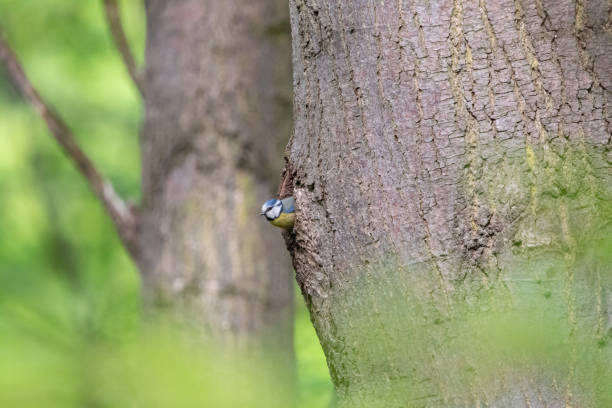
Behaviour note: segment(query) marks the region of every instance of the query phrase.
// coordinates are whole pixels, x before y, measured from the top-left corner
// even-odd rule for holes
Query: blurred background
[[[40,118],[0,71],[0,407],[136,406],[167,406],[180,397],[186,406],[211,403],[211,389],[218,393],[213,406],[232,406],[236,395],[220,386],[220,379],[256,389],[267,379],[260,372],[267,363],[264,358],[249,369],[231,370],[232,365],[200,350],[177,346],[176,333],[161,327],[145,328],[141,322],[139,274],[119,241],[107,215],[74,165],[66,158]],[[64,0],[58,1],[0,0],[0,27],[41,94],[69,124],[83,149],[124,198],[138,203],[140,192],[139,132],[143,105],[111,38],[101,1]],[[295,290],[295,346],[298,407],[327,407],[333,391],[324,357],[300,294]],[[142,1],[120,2],[125,30],[139,65],[144,61],[145,19]]]

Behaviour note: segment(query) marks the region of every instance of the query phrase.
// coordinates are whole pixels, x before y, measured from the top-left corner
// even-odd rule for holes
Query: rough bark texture
[[[577,229],[594,222],[592,201],[596,191],[610,197],[610,110],[612,79],[611,3],[606,0],[514,0],[372,1],[290,0],[294,61],[294,100],[295,132],[288,149],[288,169],[293,179],[298,221],[290,243],[298,281],[306,298],[335,383],[341,395],[356,394],[372,374],[372,367],[360,365],[344,329],[352,325],[345,309],[332,301],[339,292],[352,290],[349,284],[362,269],[389,257],[410,271],[394,277],[389,286],[406,286],[406,274],[423,295],[438,305],[437,312],[449,314],[458,292],[465,298],[500,281],[511,290],[519,257],[535,253],[550,253],[562,263],[565,319],[576,326],[576,304],[574,289]],[[544,406],[548,397],[548,407],[574,403],[570,390],[536,391],[522,383],[509,385],[506,398],[462,400],[444,387],[432,387],[416,406],[452,406],[465,403],[495,406]],[[600,335],[611,325],[612,298],[600,281],[590,293],[597,293],[598,303],[582,313],[592,319]],[[389,376],[394,376],[393,362],[380,360]],[[423,354],[433,353],[431,366],[438,364],[436,349],[423,348]],[[353,304],[377,306],[354,296]],[[428,381],[415,374],[414,383]],[[382,344],[385,328],[379,328]]]
[[[292,273],[279,233],[258,216],[260,204],[274,194],[272,180],[277,180],[281,165],[282,146],[290,131],[290,63],[288,39],[288,16],[284,0],[272,0],[255,2],[184,0],[148,0],[145,5],[148,23],[146,79],[144,84],[145,118],[142,134],[142,176],[143,190],[140,231],[141,255],[138,263],[143,274],[144,294],[148,303],[182,304],[217,334],[270,335],[290,354],[292,349]]]

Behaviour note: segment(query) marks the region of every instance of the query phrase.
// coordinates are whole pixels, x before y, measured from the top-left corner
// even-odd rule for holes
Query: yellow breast
[[[271,224],[278,227],[288,229],[294,227],[295,213],[281,213],[281,215],[275,219],[270,221]]]

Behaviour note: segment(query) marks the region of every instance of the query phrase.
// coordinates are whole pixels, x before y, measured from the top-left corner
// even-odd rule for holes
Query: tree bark
[[[292,301],[291,268],[278,232],[262,221],[257,213],[261,203],[273,195],[272,180],[277,180],[282,163],[282,146],[289,133],[290,80],[287,9],[282,0],[252,2],[183,0],[148,0],[145,5],[148,22],[146,75],[144,81],[145,118],[142,133],[142,198],[139,265],[143,275],[143,288],[146,305],[176,305],[221,338],[269,338],[282,345],[280,349],[292,355]]]
[[[603,0],[375,1],[290,0],[294,73],[294,134],[288,148],[287,170],[292,179],[297,218],[294,234],[288,239],[298,280],[307,302],[341,400],[349,407],[372,393],[371,384],[400,384],[405,394],[385,394],[386,406],[584,406],[586,396],[575,392],[571,381],[520,372],[517,380],[506,372],[504,392],[489,394],[473,385],[484,379],[481,371],[474,374],[476,383],[459,390],[442,373],[449,365],[447,346],[452,342],[454,330],[433,328],[449,321],[457,326],[457,310],[468,300],[489,292],[495,306],[525,289],[521,282],[542,280],[542,272],[552,265],[562,271],[551,284],[552,297],[559,294],[562,317],[573,340],[578,329],[603,337],[612,323],[612,295],[602,274],[602,264],[595,260],[586,261],[589,267],[578,266],[585,238],[609,234],[611,180],[610,163],[610,110],[612,78],[611,3]],[[407,360],[397,344],[415,349]],[[369,322],[361,332],[356,328],[365,321]]]

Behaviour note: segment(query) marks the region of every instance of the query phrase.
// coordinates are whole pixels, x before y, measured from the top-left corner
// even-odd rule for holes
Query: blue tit
[[[294,225],[295,216],[294,201],[294,197],[287,197],[282,200],[276,199],[272,199],[265,202],[262,207],[261,212],[272,225],[282,228],[291,229]]]

